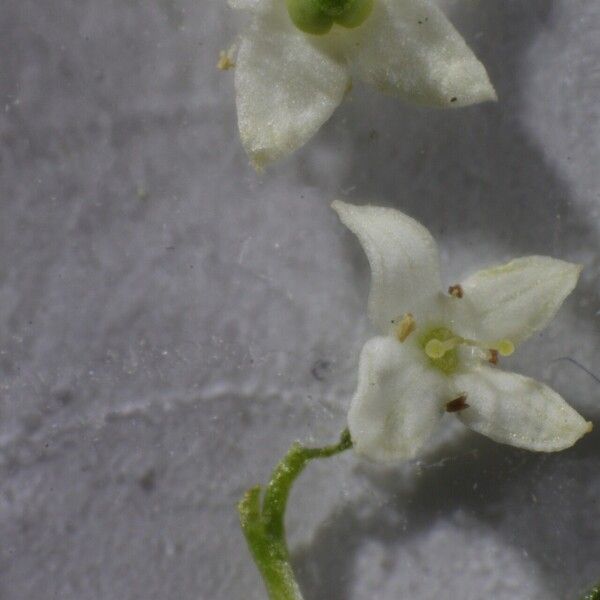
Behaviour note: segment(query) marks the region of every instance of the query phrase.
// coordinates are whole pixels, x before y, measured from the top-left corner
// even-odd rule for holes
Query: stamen
[[[488,359],[492,364],[496,364],[498,359],[498,355],[505,357],[507,357],[513,354],[515,350],[514,343],[508,339],[503,339],[491,344],[486,344],[473,340],[465,338],[458,338],[460,344],[480,348],[487,351],[490,354]]]
[[[393,321],[395,325],[395,332],[397,338],[402,344],[416,328],[416,321],[411,313],[406,313],[399,322]]]
[[[217,63],[217,69],[224,71],[234,68],[236,66],[235,61],[235,56],[237,49],[236,45],[234,43],[229,49],[225,50],[221,50],[219,54],[219,59]]]
[[[515,350],[515,346],[511,341],[507,339],[503,339],[496,343],[496,348],[501,355],[505,357],[509,356],[513,354]]]
[[[480,359],[487,360],[495,366],[498,362],[500,356],[509,356],[515,351],[515,344],[509,339],[501,339],[496,342],[482,342],[456,335],[450,329],[443,327],[438,327],[430,330],[422,336],[420,341],[421,347],[434,366],[446,374],[452,374],[458,368],[460,356],[458,350],[459,345],[469,347],[478,350],[474,353]],[[401,335],[403,330],[399,327],[397,331],[398,338],[403,341]]]
[[[463,290],[462,286],[459,284],[453,284],[455,285],[450,286],[448,290],[448,293],[452,296],[456,298],[462,298],[464,293]]]
[[[466,403],[467,398],[467,394],[463,394],[458,397],[446,403],[446,410],[448,413],[452,413],[461,411],[467,409],[470,405]]]

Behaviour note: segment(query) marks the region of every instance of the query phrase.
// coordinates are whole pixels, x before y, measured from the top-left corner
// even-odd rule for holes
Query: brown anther
[[[448,288],[448,293],[452,296],[456,298],[462,298],[464,293],[463,290],[462,286],[459,284],[454,284]]]
[[[491,348],[488,352],[488,362],[493,365],[497,365],[499,361],[499,354],[498,350],[492,349]]]
[[[458,397],[446,403],[446,411],[449,413],[459,412],[469,407],[469,404],[466,403],[467,398],[466,394],[463,394]]]

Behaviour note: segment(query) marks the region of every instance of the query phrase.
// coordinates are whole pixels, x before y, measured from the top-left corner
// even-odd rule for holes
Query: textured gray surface
[[[233,506],[245,487],[265,480],[272,465],[294,438],[329,442],[343,426],[361,344],[370,334],[365,312],[369,269],[355,241],[327,207],[335,196],[398,206],[428,225],[440,242],[449,283],[476,267],[526,253],[544,253],[586,264],[581,284],[551,327],[510,360],[510,366],[551,383],[587,418],[600,422],[600,385],[563,356],[599,371],[600,102],[600,6],[586,0],[494,0],[453,3],[454,20],[488,67],[501,102],[449,113],[418,111],[359,87],[310,146],[260,178],[248,167],[236,135],[232,75],[215,70],[217,51],[228,46],[240,21],[218,0],[6,0],[0,15],[0,591],[2,599],[217,600],[264,598],[240,535]],[[308,600],[366,598],[557,600],[574,598],[581,586],[600,577],[600,427],[570,451],[546,457],[505,448],[450,426],[419,463],[385,472],[348,455],[311,467],[292,497],[289,525],[295,561]]]

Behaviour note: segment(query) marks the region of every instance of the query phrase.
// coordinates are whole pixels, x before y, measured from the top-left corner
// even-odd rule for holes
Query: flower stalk
[[[291,566],[285,535],[285,512],[290,492],[295,481],[312,459],[331,457],[352,447],[352,441],[348,429],[342,432],[339,443],[321,448],[309,448],[295,442],[274,470],[263,494],[261,486],[255,486],[245,493],[238,505],[240,523],[250,551],[264,581],[270,600],[303,600]]]

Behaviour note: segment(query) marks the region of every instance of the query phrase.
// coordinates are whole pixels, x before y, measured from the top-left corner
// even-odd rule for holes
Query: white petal
[[[376,337],[365,344],[360,357],[358,384],[348,417],[349,427],[356,451],[372,460],[389,463],[413,457],[437,425],[443,413],[445,393],[448,389],[447,380],[440,374],[426,367],[417,357],[417,348],[401,344],[392,337]]]
[[[346,65],[325,52],[318,38],[304,34],[294,27],[285,8],[285,1],[279,1],[257,15],[247,35],[243,36],[237,57],[235,79],[237,99],[238,122],[243,145],[255,166],[260,169],[269,162],[281,158],[299,148],[313,136],[341,102],[349,84],[349,78]]]
[[[509,339],[515,344],[519,343],[546,326],[576,285],[581,269],[578,265],[544,256],[532,256],[516,259],[506,264],[477,272],[462,284],[463,298],[453,303],[456,307],[460,322],[464,324],[461,333],[471,335],[484,342],[491,342],[501,339]]]
[[[458,107],[497,98],[485,69],[459,34],[437,6],[425,0],[378,0],[372,14],[362,26],[354,30],[340,32],[340,39],[345,42],[346,53],[353,72],[360,78],[386,92],[395,94],[410,102],[421,105],[437,107]]]
[[[538,381],[513,373],[508,373],[483,365],[477,369],[455,377],[456,393],[466,393],[468,408],[455,414],[470,428],[498,442],[532,450],[548,452],[561,450],[572,446],[578,439],[591,430],[591,423],[586,422],[578,413],[567,404],[559,394]]]
[[[391,320],[408,312],[415,314],[418,326],[422,318],[429,318],[433,310],[433,306],[440,294],[441,286],[439,268],[439,258],[437,246],[429,231],[415,220],[396,210],[389,208],[369,206],[355,206],[336,200],[332,205],[342,221],[358,238],[369,260],[372,276],[369,304],[369,315],[373,323],[383,332],[389,331]]]

